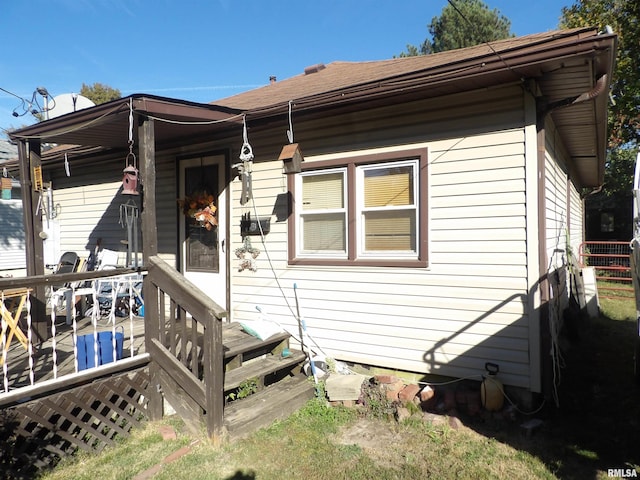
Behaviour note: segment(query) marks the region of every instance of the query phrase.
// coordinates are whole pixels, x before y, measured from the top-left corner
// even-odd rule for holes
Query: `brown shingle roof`
[[[477,66],[481,66],[484,59],[508,56],[523,49],[555,39],[571,36],[583,30],[588,37],[596,33],[591,29],[577,29],[552,31],[503,40],[461,49],[420,56],[397,58],[377,61],[349,62],[337,61],[329,64],[324,68],[308,68],[311,72],[305,73],[252,90],[216,101],[214,104],[246,110],[262,109],[306,98],[356,87],[372,86],[379,82],[386,82],[421,73],[428,75],[430,70],[446,70],[454,74],[456,67],[473,60]]]

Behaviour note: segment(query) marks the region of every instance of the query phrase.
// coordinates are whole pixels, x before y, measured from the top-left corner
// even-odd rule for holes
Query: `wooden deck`
[[[94,324],[91,318],[79,318],[71,325],[66,324],[64,314],[56,318],[55,335],[38,346],[34,345],[31,357],[33,368],[29,368],[30,359],[28,350],[24,349],[20,342],[13,341],[7,350],[6,361],[6,369],[0,373],[9,391],[15,394],[22,388],[98,368],[105,368],[105,364],[79,371],[74,346],[74,338],[88,336],[87,341],[94,341],[94,335],[104,332],[123,332],[124,336],[122,360],[131,359],[145,353],[145,322],[143,317],[116,317],[115,322],[103,319]],[[300,351],[292,350],[286,358],[280,354],[288,345],[289,334],[284,332],[274,335],[265,341],[259,339],[245,332],[239,323],[222,323],[222,340],[225,368],[224,391],[229,392],[239,387],[248,379],[259,379],[263,387],[265,378],[277,371],[291,369],[304,361],[305,357]],[[171,329],[168,324],[164,334],[168,336],[173,331],[177,357],[181,357],[181,337],[192,339],[194,334],[189,326],[184,329],[175,330],[176,321]],[[3,395],[0,388],[0,406]],[[194,342],[201,345],[201,339]]]
[[[33,465],[28,459],[40,454],[43,466],[77,450],[99,450],[113,443],[118,435],[128,435],[130,427],[143,419],[158,420],[163,416],[163,404],[167,401],[189,426],[201,433],[203,425],[214,444],[227,439],[236,439],[291,413],[314,395],[314,386],[302,372],[304,353],[289,348],[289,334],[283,331],[263,341],[245,332],[239,324],[225,322],[226,312],[158,257],[150,257],[144,288],[145,317],[121,317],[93,324],[91,318],[80,318],[68,326],[65,315],[29,325],[32,319],[29,314],[19,322],[27,342],[15,338],[6,347],[5,361],[0,369],[0,451],[12,451],[19,440],[21,447],[15,465]],[[122,359],[82,370],[78,361],[76,338],[92,341],[100,332],[124,332]],[[50,285],[53,280],[50,275],[23,279],[0,280],[0,290],[31,285]],[[75,281],[106,277],[105,272],[89,272],[80,274],[61,274],[55,281]],[[244,399],[247,384],[252,386],[251,394]],[[35,338],[48,338],[36,347]],[[127,269],[117,274],[131,274]],[[28,312],[33,304],[26,302]]]
[[[30,358],[28,353],[19,342],[13,341],[7,350],[6,361],[6,379],[3,374],[4,385],[9,386],[9,391],[72,374],[76,372],[76,358],[74,352],[74,325],[66,325],[65,317],[58,317],[55,326],[55,335],[39,345],[32,345],[33,352],[31,356],[33,367],[29,368]],[[144,321],[143,317],[123,318],[116,317],[115,326],[118,331],[124,331],[123,358],[129,358],[144,352]],[[76,335],[78,336],[100,332],[112,331],[113,325],[103,321],[99,321],[95,328],[90,318],[82,318],[76,321]],[[54,358],[56,367],[54,371]]]

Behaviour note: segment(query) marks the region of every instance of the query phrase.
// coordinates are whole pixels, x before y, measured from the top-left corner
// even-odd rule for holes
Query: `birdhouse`
[[[123,189],[122,194],[129,195],[140,195],[137,189],[138,179],[138,171],[133,165],[128,165],[123,171]]]
[[[284,146],[280,154],[279,158],[283,163],[283,169],[286,174],[299,173],[301,170],[301,164],[304,160],[303,156],[297,143],[293,143]]]

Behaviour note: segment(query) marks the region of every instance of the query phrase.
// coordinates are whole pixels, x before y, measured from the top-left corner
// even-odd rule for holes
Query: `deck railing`
[[[221,440],[223,424],[224,390],[224,357],[221,319],[226,316],[226,311],[195,285],[158,257],[152,255],[148,260],[148,272],[144,286],[146,328],[145,333],[147,350],[151,355],[150,372],[152,392],[159,393],[150,399],[148,410],[151,418],[159,418],[162,414],[161,398],[159,392],[163,391],[165,395],[185,420],[201,421],[204,411],[208,435],[216,443]]]
[[[49,391],[72,386],[90,378],[146,364],[149,356],[144,349],[144,321],[141,316],[139,291],[132,283],[146,272],[142,269],[136,270],[120,268],[102,271],[0,279],[0,311],[2,328],[0,332],[0,406],[7,406]],[[88,297],[93,306],[93,316],[83,317],[76,307],[77,300]],[[113,286],[109,294],[99,286]],[[118,305],[125,307],[118,310]]]

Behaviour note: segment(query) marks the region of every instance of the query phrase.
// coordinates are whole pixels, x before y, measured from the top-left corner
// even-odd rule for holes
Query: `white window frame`
[[[330,169],[304,172],[296,175],[296,188],[298,192],[303,192],[303,178],[311,176],[326,175],[340,173],[343,175],[343,207],[334,209],[310,210],[305,210],[303,203],[303,194],[299,195],[296,207],[298,231],[297,246],[297,256],[304,258],[308,258],[347,259],[349,249],[348,220],[348,173],[346,167]],[[335,250],[313,251],[304,250],[304,217],[323,214],[343,214],[345,228],[344,233],[345,250]]]
[[[418,204],[419,192],[419,185],[418,181],[419,173],[419,159],[412,159],[408,160],[393,161],[382,163],[360,165],[356,167],[356,237],[358,246],[357,251],[358,258],[406,259],[417,259],[419,254],[418,249],[420,242],[419,215],[420,209]],[[365,212],[382,211],[386,212],[395,210],[400,211],[414,210],[414,223],[415,247],[413,251],[398,250],[399,251],[366,251],[365,246],[366,239],[365,234]],[[382,169],[392,167],[404,167],[407,166],[412,167],[413,204],[405,206],[365,207],[365,191],[364,180],[366,171]]]
[[[291,211],[288,217],[288,265],[338,267],[343,266],[429,268],[429,211],[428,150],[425,144],[399,149],[381,148],[342,155],[337,153],[308,158],[302,165],[302,172],[288,176],[287,184],[291,201]],[[374,168],[411,165],[413,169],[414,195],[412,208],[415,208],[415,251],[382,251],[365,252],[363,246],[362,222],[364,195],[364,173],[368,167]],[[343,197],[346,203],[346,252],[305,252],[302,248],[303,233],[302,204],[302,178],[307,175],[336,172],[346,172]],[[392,207],[402,209],[404,206]]]

